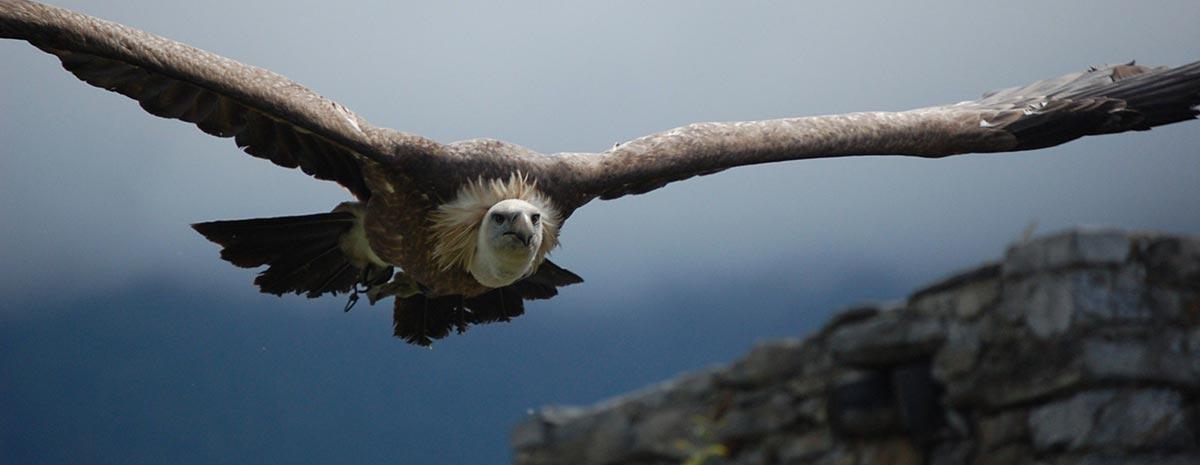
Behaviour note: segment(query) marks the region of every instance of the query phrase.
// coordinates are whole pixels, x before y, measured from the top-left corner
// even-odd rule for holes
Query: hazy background
[[[521,318],[439,341],[431,352],[391,338],[389,304],[340,312],[344,299],[261,296],[251,284],[254,273],[217,260],[218,249],[186,226],[196,221],[324,212],[350,196],[338,187],[248,156],[186,124],[147,116],[131,100],[79,83],[48,56],[23,43],[0,40],[0,463],[504,463],[508,428],[531,408],[548,403],[589,403],[683,372],[731,360],[758,341],[808,334],[838,308],[858,301],[894,299],[933,279],[995,257],[1035,219],[1043,232],[1080,224],[1200,235],[1200,124],[1183,124],[1146,133],[1101,137],[1030,153],[923,160],[879,157],[801,162],[746,168],[670,186],[647,195],[588,205],[571,218],[554,259],[589,280],[550,301],[532,304]],[[543,151],[600,151],[619,141],[695,121],[756,119],[865,110],[896,110],[974,98],[985,91],[1127,59],[1172,66],[1200,59],[1200,1],[1160,1],[1144,7],[1126,1],[896,2],[439,2],[412,6],[403,2],[178,1],[109,2],[63,1],[57,3],[169,37],[284,74],[355,110],[370,121],[442,140],[493,136]]]

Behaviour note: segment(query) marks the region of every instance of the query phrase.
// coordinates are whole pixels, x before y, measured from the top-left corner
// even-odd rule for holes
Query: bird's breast
[[[365,177],[373,193],[367,204],[367,211],[364,221],[366,236],[372,250],[384,261],[396,266],[427,289],[430,295],[461,295],[472,296],[481,294],[491,289],[476,281],[465,269],[442,270],[433,258],[436,236],[431,230],[430,214],[436,210],[437,205],[413,186],[395,178],[379,179],[388,175],[380,169],[364,169]],[[374,187],[386,181],[390,189]]]

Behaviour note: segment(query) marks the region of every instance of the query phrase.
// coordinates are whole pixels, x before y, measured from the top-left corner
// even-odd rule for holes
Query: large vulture
[[[151,34],[56,7],[23,0],[0,0],[0,37],[23,40],[60,59],[64,68],[85,82],[136,99],[145,110],[157,116],[183,120],[214,136],[232,138],[245,153],[343,185],[357,198],[323,214],[201,223],[193,228],[222,247],[221,257],[240,267],[267,267],[254,281],[263,292],[307,294],[350,292],[352,304],[362,292],[372,301],[395,295],[395,335],[422,346],[471,324],[506,320],[523,313],[523,300],[552,298],[560,287],[582,279],[545,258],[557,244],[559,230],[575,210],[593,200],[644,193],[673,182],[738,166],[799,159],[885,154],[938,158],[957,154],[1020,151],[1057,145],[1088,135],[1136,131],[1195,118],[1200,100],[1200,62],[1173,68],[1126,64],[1102,67],[987,94],[976,100],[899,112],[871,112],[744,122],[696,123],[622,143],[602,153],[541,154],[500,140],[478,139],[443,144],[420,136],[374,126],[343,107],[281,76]]]

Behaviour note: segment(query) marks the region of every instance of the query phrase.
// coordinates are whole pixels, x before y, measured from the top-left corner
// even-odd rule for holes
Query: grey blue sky
[[[89,338],[65,323],[78,315],[140,307],[125,300],[144,291],[170,325],[176,299],[217,299],[228,331],[210,328],[222,344],[253,346],[269,338],[252,330],[293,323],[306,337],[374,340],[362,357],[385,377],[421,378],[432,392],[451,368],[431,362],[487,367],[514,392],[536,393],[489,416],[427,400],[446,421],[485,421],[493,435],[478,443],[451,436],[465,451],[449,463],[502,461],[504,432],[523,408],[550,401],[589,402],[647,382],[730,358],[760,338],[802,334],[826,317],[829,305],[899,297],[912,286],[996,256],[1034,220],[1042,231],[1082,225],[1200,234],[1200,124],[1188,123],[1137,134],[1097,137],[1035,152],[926,160],[883,157],[807,161],[736,169],[639,196],[588,205],[571,217],[554,260],[588,279],[510,324],[476,329],[438,344],[437,357],[389,339],[390,307],[340,314],[342,299],[261,296],[250,284],[254,273],[217,260],[217,249],[186,226],[195,221],[324,212],[350,196],[337,186],[254,159],[186,124],[147,116],[134,102],[76,81],[48,55],[20,42],[0,40],[0,327],[43,336],[0,352],[0,369],[17,370],[16,352],[72,367],[69,354],[47,355],[56,337]],[[146,30],[281,73],[355,110],[370,122],[447,141],[478,137],[500,138],[546,152],[603,150],[613,143],[692,122],[758,119],[869,110],[897,110],[974,98],[986,91],[1119,61],[1177,65],[1200,59],[1200,1],[816,2],[558,2],[232,1],[139,1],[61,1],[57,4]],[[61,405],[41,384],[89,378],[67,368],[47,370],[44,377],[9,383],[7,401]],[[130,327],[106,320],[86,327],[117,340]],[[212,379],[241,372],[239,366],[192,355],[212,367]],[[405,447],[422,458],[439,457],[426,437]],[[303,371],[333,361],[308,352],[293,368]],[[568,360],[577,353],[604,368],[582,374]],[[139,322],[137,336],[162,335],[165,328]],[[9,443],[6,455],[28,458],[40,455]],[[37,432],[9,423],[10,436]],[[505,377],[516,357],[529,365]],[[476,395],[466,382],[451,391]]]

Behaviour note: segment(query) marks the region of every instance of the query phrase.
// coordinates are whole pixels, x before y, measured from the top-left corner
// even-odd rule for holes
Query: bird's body
[[[88,83],[134,98],[151,114],[190,122],[211,135],[233,138],[247,153],[345,186],[357,199],[323,214],[201,223],[195,229],[223,247],[222,257],[241,267],[267,266],[256,282],[264,292],[320,294],[366,290],[373,300],[396,295],[396,335],[423,344],[469,324],[503,320],[522,313],[522,299],[552,297],[559,287],[582,280],[546,259],[571,213],[591,201],[644,193],[668,183],[744,165],[813,158],[889,154],[935,158],[964,153],[1021,151],[1061,144],[1083,136],[1141,130],[1194,118],[1200,101],[1200,62],[1173,68],[1152,68],[1130,64],[1105,67],[987,94],[978,100],[901,112],[876,112],[744,122],[693,124],[622,143],[602,153],[540,154],[508,142],[480,139],[444,144],[416,135],[373,126],[344,107],[278,75],[130,28],[26,0],[0,0],[0,37],[24,40],[59,58],[66,69]]]

